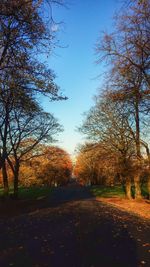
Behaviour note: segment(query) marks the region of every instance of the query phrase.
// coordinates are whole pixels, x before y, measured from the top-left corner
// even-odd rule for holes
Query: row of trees
[[[111,186],[115,184],[116,182],[119,183],[121,182],[120,179],[117,174],[117,164],[115,156],[115,154],[110,152],[107,148],[103,146],[99,143],[86,143],[79,148],[79,152],[77,158],[74,170],[74,173],[80,183],[86,185],[106,185]]]
[[[141,179],[146,171],[148,190],[150,196],[150,157],[148,144],[149,132],[150,93],[150,4],[150,0],[136,1],[126,1],[123,9],[115,19],[115,30],[112,34],[105,33],[102,38],[98,40],[96,48],[97,56],[97,63],[107,62],[107,73],[104,87],[95,99],[95,104],[86,115],[85,120],[79,131],[85,133],[92,144],[81,150],[81,157],[96,150],[98,155],[94,154],[93,160],[98,170],[103,169],[100,177],[109,176],[118,177],[124,181],[126,185],[126,191],[128,198],[131,198],[131,189],[132,179],[134,180],[135,188],[135,198],[141,198]],[[86,149],[86,153],[82,152]]]
[[[54,40],[54,35],[53,26],[54,22],[51,13],[52,4],[62,5],[62,0],[2,0],[0,3],[0,110],[1,114],[0,119],[0,167],[2,172],[5,196],[9,194],[9,189],[7,169],[8,163],[14,176],[14,194],[17,198],[18,190],[18,184],[19,170],[21,162],[30,157],[30,153],[34,148],[31,157],[35,157],[41,152],[35,147],[41,143],[52,142],[56,134],[63,129],[53,115],[45,112],[41,107],[38,100],[40,94],[48,96],[51,101],[65,99],[59,92],[59,87],[54,83],[55,76],[52,70],[51,71],[41,59],[45,57],[40,55],[46,54],[48,55],[51,51]],[[43,16],[43,10],[49,10],[49,16]]]
[[[28,153],[24,156],[20,162],[19,175],[19,184],[26,187],[35,186],[40,186],[44,185],[49,186],[59,186],[67,184],[71,176],[72,172],[72,163],[69,154],[61,148],[53,146],[47,146],[43,145],[39,144],[41,145],[36,146],[36,154],[39,153],[41,154],[36,157],[35,156],[35,150],[33,150]],[[12,184],[14,178],[13,177],[11,169],[9,165],[7,164],[6,166],[7,170],[9,183]],[[2,184],[2,174],[0,177],[0,181]]]

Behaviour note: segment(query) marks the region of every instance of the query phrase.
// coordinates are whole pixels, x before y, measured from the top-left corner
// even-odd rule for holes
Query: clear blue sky
[[[56,47],[48,61],[49,66],[54,70],[57,76],[56,82],[60,87],[64,94],[68,97],[67,101],[50,102],[46,99],[43,101],[44,109],[49,112],[53,113],[64,127],[64,132],[59,137],[59,142],[56,144],[62,147],[70,153],[73,154],[75,148],[79,143],[83,142],[84,138],[81,134],[76,131],[76,129],[82,122],[83,118],[82,114],[92,106],[93,102],[93,95],[96,93],[102,82],[102,76],[100,79],[96,78],[99,74],[103,73],[102,67],[95,64],[96,59],[95,50],[95,45],[102,31],[108,30],[108,31],[112,30],[113,24],[112,18],[116,10],[119,6],[119,0],[68,0],[68,8],[55,8],[53,11],[53,16],[56,21],[64,21],[64,25],[60,25],[60,30],[57,37],[60,39],[60,44],[67,47],[63,48]]]

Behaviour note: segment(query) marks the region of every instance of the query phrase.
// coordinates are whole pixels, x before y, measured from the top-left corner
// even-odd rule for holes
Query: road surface
[[[0,219],[0,267],[7,267],[11,266],[18,267],[97,267],[146,267],[150,266],[150,222],[141,219],[128,213],[119,210],[101,202],[97,202],[90,194],[87,188],[72,185],[69,187],[58,188],[49,200],[47,204],[42,206],[42,201],[41,199],[40,206],[30,212],[10,218],[6,218]]]

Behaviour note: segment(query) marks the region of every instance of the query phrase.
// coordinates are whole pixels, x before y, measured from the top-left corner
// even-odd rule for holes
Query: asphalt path
[[[150,221],[144,220],[106,204],[102,202],[99,202],[92,198],[87,188],[72,185],[72,186],[60,188],[56,189],[52,197],[48,201],[46,205],[40,201],[39,207],[29,212],[10,218],[6,218],[0,219],[0,267],[7,267],[11,266],[20,267],[42,267],[46,266],[51,267],[139,267],[143,266],[150,267]]]

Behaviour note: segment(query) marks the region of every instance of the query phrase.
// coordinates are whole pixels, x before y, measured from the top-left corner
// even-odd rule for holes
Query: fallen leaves
[[[126,199],[118,198],[117,199],[111,198],[106,198],[96,197],[96,200],[102,202],[107,203],[111,205],[120,209],[126,210],[127,212],[134,213],[142,217],[143,218],[150,219],[150,209],[149,204],[150,206],[150,201],[141,200],[140,202],[134,201],[135,200],[131,201]],[[142,231],[139,227],[138,230],[139,232]]]

